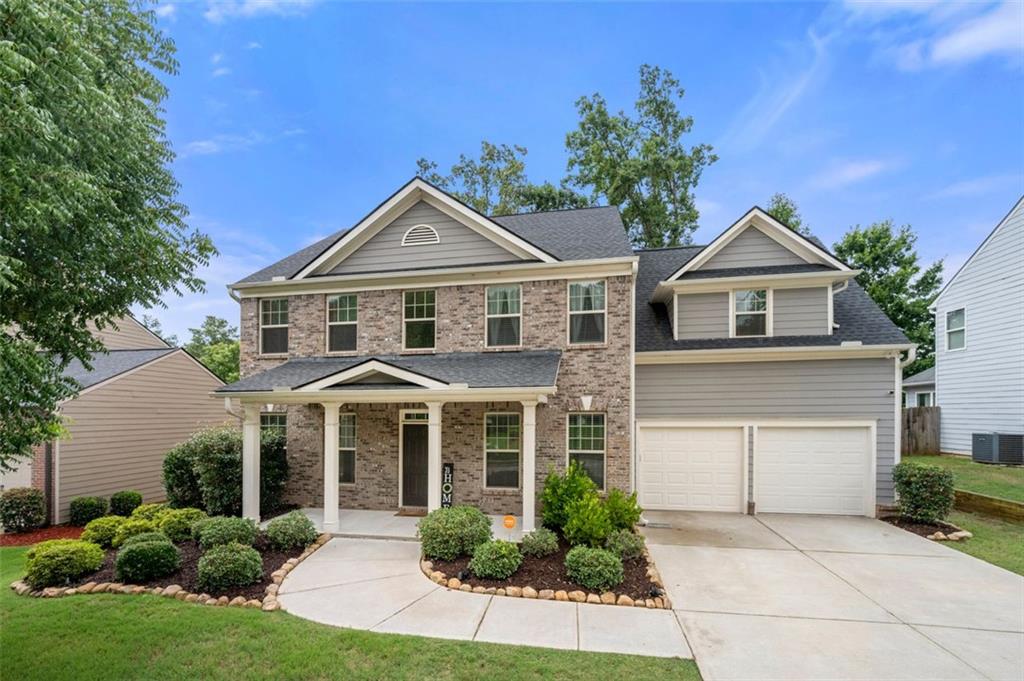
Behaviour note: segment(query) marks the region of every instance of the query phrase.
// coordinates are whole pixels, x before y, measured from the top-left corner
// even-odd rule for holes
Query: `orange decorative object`
[[[504,527],[511,530],[515,527],[516,523],[515,516],[511,515],[505,515],[504,518]]]

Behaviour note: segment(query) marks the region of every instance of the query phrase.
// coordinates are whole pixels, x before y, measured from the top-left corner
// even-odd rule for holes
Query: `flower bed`
[[[971,538],[973,534],[946,521],[926,522],[920,522],[895,515],[881,517],[880,520],[905,530],[934,541],[958,541]]]

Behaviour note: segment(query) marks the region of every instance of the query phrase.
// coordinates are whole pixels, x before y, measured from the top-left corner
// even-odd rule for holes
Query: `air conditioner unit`
[[[1008,465],[1024,465],[1024,434],[992,433],[972,433],[972,458],[975,462]]]

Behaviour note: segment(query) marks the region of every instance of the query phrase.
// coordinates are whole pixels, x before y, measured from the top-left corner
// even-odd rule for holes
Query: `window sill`
[[[601,343],[571,343],[567,344],[567,349],[572,350],[603,349],[608,347],[607,341]]]
[[[487,346],[482,350],[485,352],[514,352],[523,350],[523,345],[519,345],[509,346]]]
[[[286,359],[289,357],[289,353],[262,353],[257,355],[257,359]]]
[[[427,348],[407,349],[403,348],[400,352],[400,354],[436,354],[436,347],[434,348]]]
[[[488,487],[484,486],[482,489],[483,492],[488,494],[503,495],[507,495],[511,496],[515,495],[519,495],[523,492],[520,487],[513,488],[499,487]]]
[[[358,350],[353,350],[351,351],[327,351],[325,356],[338,357],[343,357],[358,356]]]

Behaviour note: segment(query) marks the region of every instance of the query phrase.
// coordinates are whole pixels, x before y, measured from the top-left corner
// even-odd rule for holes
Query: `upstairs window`
[[[327,301],[328,352],[348,352],[356,350],[357,326],[357,296],[352,294],[328,296]]]
[[[403,308],[404,322],[404,349],[434,349],[435,343],[436,311],[434,290],[405,291]]]
[[[276,298],[274,299],[264,299],[260,301],[260,354],[282,354],[288,352],[288,298]]]
[[[734,332],[735,337],[754,336],[765,336],[767,332],[767,289],[757,290],[739,290],[734,292]]]
[[[606,314],[605,281],[593,281],[591,282],[570,282],[569,287],[569,344],[605,343]]]
[[[521,344],[521,287],[517,285],[511,286],[491,286],[486,289],[486,343],[488,347],[500,347],[517,346]]]
[[[355,484],[356,444],[356,415],[352,413],[340,413],[339,418],[339,484]]]
[[[951,351],[964,349],[966,345],[966,317],[965,308],[960,308],[946,313],[946,350]]]

